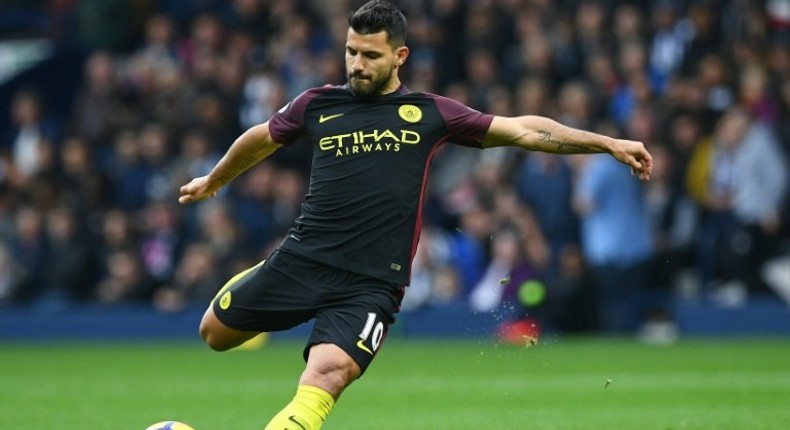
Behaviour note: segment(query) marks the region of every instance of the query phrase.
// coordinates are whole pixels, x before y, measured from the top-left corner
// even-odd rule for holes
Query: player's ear
[[[395,64],[398,66],[402,66],[405,62],[410,52],[408,47],[404,45],[399,47],[395,50],[396,59]]]

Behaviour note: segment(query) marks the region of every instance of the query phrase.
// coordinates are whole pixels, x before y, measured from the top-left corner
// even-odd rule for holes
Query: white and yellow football
[[[146,428],[146,430],[194,430],[194,428],[182,422],[174,421],[164,421],[153,424]]]

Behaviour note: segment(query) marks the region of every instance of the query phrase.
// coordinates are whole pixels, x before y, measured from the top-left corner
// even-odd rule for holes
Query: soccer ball
[[[145,429],[148,430],[194,430],[192,427],[184,423],[176,421],[163,421],[153,424]]]

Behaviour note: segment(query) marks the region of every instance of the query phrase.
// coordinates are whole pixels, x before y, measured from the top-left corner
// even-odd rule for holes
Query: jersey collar
[[[401,84],[394,92],[382,95],[376,96],[372,97],[383,97],[398,96],[408,94],[412,92],[405,85],[401,83]],[[351,93],[348,82],[340,87]]]

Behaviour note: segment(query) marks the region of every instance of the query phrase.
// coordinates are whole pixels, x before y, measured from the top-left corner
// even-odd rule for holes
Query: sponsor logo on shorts
[[[230,307],[231,303],[231,291],[226,291],[228,292],[224,293],[220,299],[219,304],[220,309],[225,310],[226,310]]]

